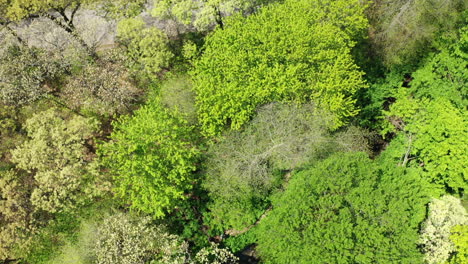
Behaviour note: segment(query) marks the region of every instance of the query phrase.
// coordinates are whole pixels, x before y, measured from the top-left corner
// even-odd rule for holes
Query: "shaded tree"
[[[430,48],[436,45],[433,41],[441,34],[448,36],[452,35],[457,32],[460,24],[464,22],[463,13],[467,8],[467,2],[463,0],[401,0],[395,1],[379,0],[374,2],[367,12],[371,23],[370,33],[370,37],[375,49],[383,60],[384,64],[388,67],[396,67],[415,66],[419,60],[423,58]]]
[[[33,211],[33,206],[30,201],[29,197],[30,193],[30,185],[24,175],[19,174],[12,170],[1,170],[0,173],[0,261],[5,261],[9,259],[15,259],[22,256],[18,250],[30,242],[30,234],[34,233],[37,229],[35,220],[32,215]]]
[[[232,131],[225,134],[223,139],[210,146],[208,153],[206,176],[203,185],[208,191],[212,201],[209,205],[211,219],[210,224],[221,229],[233,228],[240,230],[255,222],[268,206],[271,193],[287,181],[287,172],[302,166],[311,160],[320,160],[337,151],[367,151],[368,143],[366,139],[367,132],[354,128],[332,135],[326,129],[327,121],[330,121],[326,114],[319,111],[311,104],[299,106],[275,103],[261,107],[251,122],[245,126],[242,131]]]
[[[70,77],[66,84],[61,90],[59,95],[70,109],[88,111],[104,115],[110,115],[127,112],[131,109],[131,105],[137,101],[142,92],[137,88],[124,67],[116,63],[104,60],[101,60],[99,63],[86,65],[80,72]]]

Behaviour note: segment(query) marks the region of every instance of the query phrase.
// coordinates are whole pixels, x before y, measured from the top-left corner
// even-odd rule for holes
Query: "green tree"
[[[251,118],[258,106],[275,101],[285,101],[304,102],[310,99],[316,101],[319,107],[326,109],[334,114],[334,128],[342,126],[346,118],[357,114],[353,96],[357,90],[366,86],[362,78],[363,74],[354,63],[350,52],[360,34],[368,25],[363,13],[364,6],[358,1],[312,1],[306,0],[294,1],[290,0],[280,4],[272,4],[261,9],[259,13],[246,18],[238,16],[228,21],[224,29],[216,31],[206,39],[204,54],[194,62],[194,69],[192,73],[197,99],[199,118],[205,134],[209,135],[218,134],[227,125],[234,129],[238,129]]]
[[[457,251],[457,254],[450,259],[450,263],[456,264],[460,264],[465,263],[468,261],[468,225],[457,225],[452,228],[451,232],[450,239],[455,246]]]
[[[425,218],[425,205],[428,200],[419,178],[413,170],[406,170],[393,166],[382,166],[373,162],[364,153],[340,153],[293,175],[285,192],[277,194],[273,201],[273,209],[260,224],[258,235],[258,249],[263,260],[270,263],[421,263],[422,256],[417,247],[419,225]]]
[[[173,55],[169,49],[168,44],[169,41],[165,33],[155,27],[146,27],[142,18],[129,18],[119,21],[117,28],[117,36],[120,43],[126,47],[126,52],[130,62],[130,68],[136,72],[144,71],[150,75],[154,75],[158,73],[163,69],[168,67],[171,59]]]
[[[97,127],[96,121],[69,114],[53,108],[36,114],[26,121],[25,128],[28,134],[29,139],[12,151],[12,160],[18,167],[33,174],[37,186],[32,190],[31,201],[35,208],[54,213],[59,211],[72,209],[92,196],[94,187],[87,188],[88,184],[92,186],[89,163],[88,151],[85,146],[86,141],[91,138]]]
[[[134,116],[124,116],[114,123],[114,130],[111,135],[111,141],[99,147],[104,165],[111,169],[114,176],[117,195],[130,203],[132,207],[160,218],[173,209],[182,200],[186,198],[185,193],[191,189],[196,180],[193,176],[200,152],[196,145],[196,134],[193,126],[188,125],[186,120],[175,113],[163,108],[158,101],[153,100],[135,112]]]
[[[426,180],[443,189],[447,187],[457,192],[467,188],[467,172],[468,164],[465,158],[467,152],[468,140],[467,132],[468,122],[466,114],[453,106],[447,99],[443,98],[432,100],[426,98],[420,99],[416,99],[410,96],[405,88],[401,88],[396,102],[391,106],[389,111],[383,111],[388,121],[387,126],[383,133],[390,131],[402,131],[408,139],[408,145],[404,153],[400,153],[403,161],[399,164],[404,166],[409,165],[423,170]]]
[[[206,176],[203,185],[208,191],[212,202],[208,205],[211,212],[211,225],[219,226],[223,229],[232,228],[240,230],[254,223],[269,205],[268,198],[272,191],[280,187],[287,172],[300,167],[311,160],[318,160],[338,151],[366,151],[368,146],[365,132],[355,128],[331,136],[326,128],[327,116],[317,111],[312,104],[300,106],[281,104],[276,103],[267,105],[259,108],[257,114],[250,123],[246,125],[242,131],[231,131],[225,134],[224,138],[211,146],[208,152]]]
[[[445,45],[440,49],[438,53],[431,54],[424,60],[422,64],[412,75],[413,80],[411,81],[408,89],[417,98],[429,98],[433,99],[440,98],[444,98],[448,100],[456,107],[463,111],[468,107],[468,78],[465,77],[468,75],[468,26],[459,29],[458,37],[454,40],[449,41],[442,38],[438,41]]]

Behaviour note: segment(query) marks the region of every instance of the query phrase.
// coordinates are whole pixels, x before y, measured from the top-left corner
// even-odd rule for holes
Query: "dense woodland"
[[[462,0],[47,0],[0,0],[0,263],[150,264],[315,263],[389,263],[468,264],[468,258],[468,99],[468,1]],[[103,34],[111,34],[111,41],[103,43]]]

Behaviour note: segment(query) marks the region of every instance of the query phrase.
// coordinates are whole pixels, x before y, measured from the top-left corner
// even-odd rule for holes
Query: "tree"
[[[297,1],[290,0],[280,4],[272,4],[261,9],[259,13],[246,18],[237,16],[229,20],[224,29],[219,29],[207,37],[203,54],[194,64],[192,75],[197,96],[197,103],[200,122],[206,135],[217,135],[227,125],[234,129],[238,129],[250,119],[258,106],[275,101],[286,101],[303,102],[313,99],[320,108],[324,108],[334,114],[334,128],[344,125],[346,117],[355,116],[358,111],[354,105],[353,95],[360,89],[366,86],[362,78],[363,74],[354,63],[350,51],[361,32],[368,25],[362,13],[364,6],[357,1],[327,1],[321,2],[305,0]]]
[[[129,111],[132,103],[136,102],[141,93],[132,82],[129,75],[124,67],[116,63],[109,61],[101,60],[99,63],[87,65],[78,74],[71,76],[60,92],[60,95],[71,109],[89,111],[103,115],[111,115],[119,113],[124,113]]]
[[[211,242],[210,246],[203,248],[195,255],[195,259],[194,264],[233,264],[238,263],[238,259],[233,253],[226,249],[220,248],[215,243]]]
[[[337,151],[366,151],[368,147],[366,132],[355,128],[332,135],[326,129],[328,117],[319,111],[311,104],[299,106],[275,103],[259,108],[257,114],[250,123],[246,125],[242,131],[231,131],[225,134],[223,139],[210,146],[206,163],[206,178],[202,184],[208,191],[212,201],[209,205],[211,220],[210,224],[224,230],[230,228],[240,230],[254,223],[269,205],[269,197],[273,191],[281,187],[287,179],[285,175],[290,171],[303,166],[312,160],[320,160]]]
[[[460,24],[464,22],[463,13],[467,8],[467,2],[463,0],[413,0],[409,1],[403,0],[394,1],[382,0],[378,0],[373,3],[367,12],[371,24],[370,35],[374,48],[378,53],[387,67],[393,67],[396,69],[400,67],[415,66],[420,59],[422,59],[431,48],[437,45],[434,40],[440,35],[450,36],[458,30]]]
[[[117,36],[121,44],[125,45],[127,55],[130,61],[130,67],[134,72],[146,71],[147,74],[154,75],[160,72],[164,68],[168,67],[170,60],[173,56],[168,47],[168,38],[162,31],[155,27],[146,27],[144,21],[140,18],[130,18],[119,21],[117,29]]]
[[[468,100],[465,95],[468,94],[468,81],[466,77],[468,73],[468,25],[459,30],[458,38],[451,41],[447,41],[442,38],[439,42],[443,42],[443,47],[436,53],[431,54],[424,60],[422,64],[412,75],[413,79],[409,86],[410,92],[417,98],[429,98],[433,99],[440,98],[444,98],[450,101],[454,106],[463,111],[468,107]]]
[[[451,258],[450,263],[456,264],[460,264],[465,263],[468,261],[468,225],[457,225],[452,228],[451,232],[450,239],[455,246],[457,253],[456,255]]]
[[[184,118],[162,107],[157,100],[150,100],[150,102],[135,112],[134,116],[124,116],[114,123],[114,130],[110,137],[112,141],[100,145],[99,150],[101,154],[103,164],[111,169],[114,176],[117,195],[130,203],[132,207],[157,217],[161,217],[173,209],[182,200],[186,198],[186,192],[190,190],[196,180],[192,174],[195,170],[200,151],[196,145],[196,136],[193,126],[188,125]]]
[[[155,7],[152,11],[152,15],[156,17],[167,18],[174,18],[179,22],[188,25],[193,24],[200,31],[205,31],[212,27],[215,23],[222,28],[224,24],[224,17],[236,13],[252,12],[262,4],[268,2],[267,0],[210,0],[206,1],[184,0],[154,0]]]
[[[80,44],[87,48],[91,55],[95,55],[94,51],[88,46],[75,30],[74,19],[77,12],[83,4],[93,2],[90,0],[61,0],[57,1],[37,0],[28,1],[16,0],[0,0],[0,24],[8,27],[11,23],[19,21],[23,19],[31,18],[44,17],[49,19],[69,33],[80,42]]]
[[[420,242],[422,245],[422,249],[425,254],[425,262],[431,264],[446,263],[451,255],[457,250],[451,239],[451,229],[458,225],[468,225],[468,213],[462,205],[460,200],[452,196],[446,195],[438,199],[433,199],[429,206],[429,214],[421,229],[421,235]]]
[[[53,83],[57,77],[65,71],[68,65],[61,65],[59,61],[54,59],[54,57],[40,49],[23,46],[13,45],[9,46],[7,50],[0,54],[0,98],[6,104],[18,106],[38,100],[54,90]]]
[[[373,162],[363,153],[339,153],[321,162],[313,164],[309,167],[293,175],[286,190],[273,198],[273,209],[260,223],[258,234],[258,248],[260,255],[265,262],[274,263],[421,263],[422,255],[417,247],[419,225],[425,218],[425,205],[428,200],[417,173],[393,166],[380,165]]]
[[[181,264],[186,263],[186,259],[188,254],[188,247],[187,243],[180,240],[177,236],[169,234],[163,226],[151,225],[151,217],[135,217],[122,213],[117,213],[106,218],[97,228],[97,236],[93,252],[97,263],[104,264],[133,264],[156,263],[166,263]]]
[[[184,115],[191,125],[197,123],[197,117],[195,103],[195,94],[193,90],[193,86],[189,76],[185,74],[180,74],[182,75],[177,75],[168,77],[162,84],[160,88],[160,92],[161,104],[166,107],[172,111],[177,111]]]
[[[432,100],[425,98],[419,100],[411,97],[405,88],[401,88],[396,102],[391,106],[389,111],[383,111],[388,121],[387,128],[383,131],[384,135],[387,131],[401,131],[405,133],[409,140],[405,153],[402,153],[402,161],[400,165],[409,165],[423,170],[426,180],[443,189],[448,188],[456,192],[460,192],[467,187],[466,169],[468,165],[466,159],[463,158],[467,152],[468,137],[466,129],[468,122],[465,115],[451,104],[447,99],[443,98]]]
[[[31,194],[31,201],[36,210],[42,210],[53,213],[70,210],[91,197],[93,193],[92,188],[93,184],[88,165],[90,162],[85,144],[97,129],[97,123],[93,120],[74,115],[52,108],[36,114],[26,121],[25,128],[28,134],[29,139],[12,151],[12,161],[21,169],[33,173],[36,185]]]
[[[36,231],[35,221],[32,216],[33,208],[29,199],[29,188],[27,179],[13,170],[1,170],[0,173],[0,261],[5,261],[9,259],[15,259],[19,257],[16,251],[17,247],[21,247],[21,245],[27,244],[30,238],[28,235]]]

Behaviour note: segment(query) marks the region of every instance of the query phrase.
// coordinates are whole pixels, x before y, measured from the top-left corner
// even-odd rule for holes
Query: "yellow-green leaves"
[[[348,117],[355,116],[358,111],[354,105],[353,97],[357,90],[367,86],[362,78],[363,73],[356,66],[350,53],[357,33],[366,27],[366,21],[362,13],[363,7],[356,1],[338,1],[354,11],[351,15],[338,9],[336,1],[326,1],[320,4],[315,1],[290,1],[265,7],[258,13],[245,18],[239,16],[229,20],[223,30],[218,30],[207,38],[203,56],[194,62],[194,69],[192,73],[197,99],[199,118],[205,134],[214,135],[220,133],[226,125],[236,130],[250,120],[256,108],[260,105],[275,101],[283,101],[303,103],[309,100],[315,101],[320,108],[324,108],[334,114],[334,128],[342,126]]]
[[[12,151],[12,161],[16,163],[17,167],[34,174],[37,185],[31,195],[31,202],[36,208],[54,213],[63,210],[69,210],[89,198],[86,194],[86,176],[88,172],[88,161],[85,161],[86,149],[84,145],[87,139],[89,139],[97,128],[97,123],[93,120],[61,112],[56,109],[52,108],[46,111],[38,113],[26,121],[26,129],[30,139]]]
[[[160,218],[173,209],[182,200],[186,198],[185,192],[191,189],[195,180],[192,174],[196,169],[195,163],[198,159],[199,151],[195,144],[195,136],[193,128],[182,117],[161,107],[158,102],[153,101],[136,111],[134,117],[124,116],[114,124],[114,131],[111,136],[112,141],[101,145],[100,150],[103,157],[103,162],[111,169],[114,176],[117,195],[130,203],[132,207],[153,215]]]
[[[148,74],[153,75],[161,71],[161,69],[169,66],[170,60],[173,56],[168,47],[168,39],[164,32],[155,27],[146,28],[143,19],[131,18],[120,20],[117,29],[117,36],[122,44],[126,47],[127,55],[130,60],[130,68],[136,72],[143,70],[147,72]]]
[[[408,147],[410,156],[406,157],[414,167],[418,167],[424,171],[424,174],[428,181],[442,188],[447,187],[457,192],[467,188],[468,178],[468,162],[466,158],[468,151],[468,122],[467,115],[463,113],[452,105],[447,99],[443,98],[432,100],[425,98],[420,100],[415,99],[408,95],[404,88],[401,89],[396,103],[391,106],[390,111],[384,112],[391,124],[388,125],[405,132],[411,139]]]

